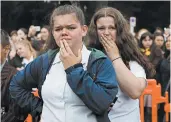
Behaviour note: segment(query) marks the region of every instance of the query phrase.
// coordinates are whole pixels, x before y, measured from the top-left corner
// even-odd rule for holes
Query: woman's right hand
[[[119,50],[116,44],[113,39],[102,34],[101,38],[101,42],[109,58],[112,60],[117,58],[120,57]]]

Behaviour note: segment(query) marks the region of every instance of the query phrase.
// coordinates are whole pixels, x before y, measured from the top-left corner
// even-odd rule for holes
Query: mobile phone
[[[35,26],[36,31],[40,31],[40,26]]]

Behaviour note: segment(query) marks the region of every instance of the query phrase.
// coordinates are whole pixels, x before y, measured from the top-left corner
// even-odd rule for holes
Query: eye
[[[98,30],[104,30],[106,28],[102,27],[97,27]]]
[[[110,28],[109,26],[109,30],[115,30],[116,28],[111,26]]]
[[[68,30],[73,30],[77,27],[67,27]]]
[[[55,31],[61,31],[63,29],[61,28],[55,28]]]

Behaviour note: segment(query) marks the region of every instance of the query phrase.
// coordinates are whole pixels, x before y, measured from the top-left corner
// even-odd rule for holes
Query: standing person
[[[21,70],[26,67],[28,63],[32,62],[34,59],[35,57],[36,59],[36,52],[33,48],[30,42],[26,40],[21,40],[23,41],[18,41],[16,44],[16,50],[17,54],[21,57],[19,58],[23,58],[22,62],[22,66],[20,69],[18,66],[17,70]]]
[[[41,43],[43,43],[42,47],[41,48],[42,53],[47,51],[49,49],[47,48],[50,38],[50,26],[46,25],[42,27],[41,32],[41,40],[42,38]]]
[[[145,33],[141,36],[139,43],[140,50],[144,56],[146,56],[151,62],[155,67],[156,68],[161,60],[162,60],[163,56],[162,51],[159,47],[157,47],[153,39],[153,35],[149,32]]]
[[[159,33],[158,34],[157,32],[153,34],[154,38],[154,42],[156,46],[160,48],[162,50],[162,54],[164,54],[164,50],[163,52],[164,48],[163,50],[164,44],[164,38],[163,34]]]
[[[31,25],[28,32],[28,37],[30,41],[34,41],[36,36],[36,31],[37,33],[36,28],[34,25]]]
[[[112,122],[127,122],[125,121],[134,122],[140,122],[139,103],[139,97],[145,88],[147,83],[146,82],[146,75],[153,75],[153,73],[152,66],[145,61],[147,60],[143,58],[143,56],[136,45],[134,38],[129,31],[129,29],[128,24],[126,20],[123,16],[117,9],[109,7],[107,7],[99,10],[94,14],[91,20],[89,28],[88,35],[89,45],[95,47],[104,51],[108,56],[112,62],[115,70],[119,86],[119,91],[117,95],[118,98],[116,102],[109,112],[109,117],[111,121]]]
[[[41,122],[99,122],[109,122],[108,113],[108,109],[110,105],[114,100],[116,96],[118,90],[115,71],[114,70],[111,62],[104,53],[95,49],[88,50],[83,43],[82,38],[86,35],[87,31],[87,27],[84,21],[84,15],[81,9],[75,6],[69,5],[65,5],[57,8],[53,11],[51,16],[50,23],[52,31],[53,36],[50,45],[52,50],[51,50],[35,59],[34,61],[28,64],[26,68],[18,73],[12,80],[10,86],[10,92],[13,99],[22,107],[27,109],[27,110],[33,117],[41,114]],[[39,91],[40,98],[35,98],[31,93],[31,88],[34,88],[37,87]]]
[[[26,40],[30,41],[28,38],[28,30],[25,28],[20,28],[17,32],[18,37],[17,35],[17,37],[19,41],[21,41],[25,39],[28,39]]]
[[[6,61],[9,52],[10,50],[10,38],[8,34],[3,30],[1,30],[1,36],[0,47],[1,53],[0,57],[1,65],[0,64],[1,68],[1,122],[23,122],[26,117],[23,113],[21,113],[22,111],[20,107],[12,101],[9,95],[9,87],[10,81],[13,75],[15,75],[17,71],[15,68],[8,64],[7,59]]]
[[[171,44],[170,46],[171,40],[171,35],[170,35],[166,38],[165,49],[164,59],[163,59],[158,67],[158,79],[156,80],[160,81],[161,86],[161,90],[163,97],[164,95],[167,90],[169,98],[169,104],[170,102],[170,56],[171,46],[170,48]],[[158,110],[158,121],[161,122],[163,121],[165,115],[163,114],[165,114],[164,109],[164,103],[162,103],[161,105],[160,103],[160,108]],[[170,115],[169,118],[170,120]]]

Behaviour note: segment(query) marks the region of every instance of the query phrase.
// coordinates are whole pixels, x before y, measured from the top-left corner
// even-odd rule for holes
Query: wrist
[[[112,63],[117,60],[122,58],[120,57],[122,56],[117,56],[117,57],[112,59]]]
[[[83,67],[82,63],[76,63],[78,64],[73,64],[75,65],[71,66],[66,69],[65,70],[65,71],[68,75],[73,69],[75,69],[79,67]]]

